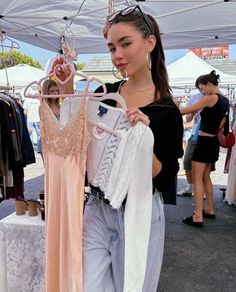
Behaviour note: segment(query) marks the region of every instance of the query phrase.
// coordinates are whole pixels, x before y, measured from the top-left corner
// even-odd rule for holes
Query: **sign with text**
[[[217,47],[199,48],[191,48],[189,49],[199,57],[203,59],[225,59],[229,58],[229,47],[228,45],[225,45]]]

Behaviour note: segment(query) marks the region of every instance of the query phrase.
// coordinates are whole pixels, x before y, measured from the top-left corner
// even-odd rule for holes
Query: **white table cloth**
[[[0,221],[0,292],[44,292],[44,286],[45,250],[44,246],[45,242],[45,222],[41,220],[40,215],[34,217],[30,217],[27,215],[18,216],[14,213]]]

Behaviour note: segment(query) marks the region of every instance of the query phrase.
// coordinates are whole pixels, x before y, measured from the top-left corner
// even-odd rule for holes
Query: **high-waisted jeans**
[[[92,195],[91,194],[85,208],[84,216],[83,239],[83,256],[84,292],[123,292],[124,278],[124,212],[125,206],[121,206],[119,210],[114,209],[110,206]],[[152,220],[149,243],[146,271],[144,284],[142,292],[156,292],[157,288],[162,264],[164,245],[165,222],[162,199],[160,193],[156,192],[153,196],[152,213]]]

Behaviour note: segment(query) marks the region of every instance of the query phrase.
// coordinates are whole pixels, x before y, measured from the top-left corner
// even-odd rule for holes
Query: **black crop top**
[[[200,116],[201,114],[201,119],[200,130],[209,134],[216,135],[219,128],[221,122],[224,117],[224,116],[228,115],[229,111],[229,103],[228,99],[224,96],[218,93],[217,92],[218,97],[218,100],[214,106],[210,107],[206,107],[201,111]]]
[[[182,142],[183,132],[183,122],[182,117],[178,108],[172,101],[168,104],[160,104],[162,103],[154,104],[155,103],[140,108],[141,111],[149,117],[150,121],[150,129],[152,130],[154,137],[154,153],[159,160],[160,160],[162,164],[162,168],[160,172],[153,180],[153,185],[158,191],[163,192],[169,190],[173,183],[175,179],[179,169],[178,158],[183,156]],[[107,90],[108,93],[113,92],[117,92],[120,84],[120,82],[117,82],[113,84],[106,84]],[[168,204],[175,204],[175,198],[170,198],[166,201],[164,197],[164,202]],[[112,100],[106,100],[105,103],[112,106],[116,106],[116,101]],[[101,92],[103,88],[99,87],[95,92]]]

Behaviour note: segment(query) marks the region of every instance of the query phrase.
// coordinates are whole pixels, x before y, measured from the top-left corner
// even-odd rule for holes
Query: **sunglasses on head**
[[[117,16],[127,16],[131,14],[136,10],[138,9],[138,10],[143,18],[146,24],[147,25],[150,32],[152,35],[152,30],[149,23],[148,22],[147,18],[143,12],[142,11],[139,5],[132,5],[127,7],[122,10],[118,11],[114,13],[109,17],[108,22],[112,22]]]

